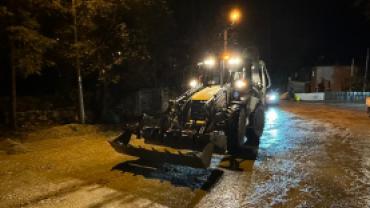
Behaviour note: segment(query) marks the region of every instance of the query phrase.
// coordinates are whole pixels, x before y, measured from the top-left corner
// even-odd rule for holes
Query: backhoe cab
[[[266,89],[270,84],[270,79],[264,62],[259,60],[258,50],[254,48],[247,48],[238,59],[230,59],[225,65],[225,69],[217,80],[213,80],[215,74],[206,71],[197,83],[191,83],[191,88],[175,100],[170,101],[167,111],[156,117],[144,114],[138,126],[130,128],[114,140],[109,142],[117,152],[152,160],[197,168],[208,168],[210,164],[213,153],[236,155],[241,151],[243,145],[246,144],[258,146],[264,129],[266,102]],[[130,145],[131,134],[135,134],[137,138],[143,138],[145,143],[156,144],[178,149],[187,149],[195,151],[185,154],[180,151],[176,153],[167,150],[161,151],[154,149],[147,149]]]

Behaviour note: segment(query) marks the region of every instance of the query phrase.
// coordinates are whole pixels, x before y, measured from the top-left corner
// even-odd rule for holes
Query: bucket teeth
[[[196,154],[192,152],[192,153],[189,154],[193,157],[199,158],[198,157]]]
[[[153,147],[151,147],[152,151],[157,152],[157,150]]]

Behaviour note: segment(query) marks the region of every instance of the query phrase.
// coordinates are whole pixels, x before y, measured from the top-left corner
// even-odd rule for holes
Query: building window
[[[312,77],[316,76],[315,75],[315,71],[313,69],[312,71]]]

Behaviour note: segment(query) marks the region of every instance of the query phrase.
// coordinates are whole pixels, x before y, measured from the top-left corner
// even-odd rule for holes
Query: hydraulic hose
[[[266,88],[270,88],[271,86],[271,79],[266,67],[264,67],[264,70],[268,80],[268,86],[266,86]]]

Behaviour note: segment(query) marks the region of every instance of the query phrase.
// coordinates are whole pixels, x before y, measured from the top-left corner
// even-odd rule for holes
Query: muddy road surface
[[[91,126],[82,131],[78,125],[63,126],[64,130],[44,130],[40,133],[29,134],[22,144],[27,150],[17,155],[7,155],[5,151],[0,151],[0,207],[58,208],[71,207],[97,208],[114,207],[169,207],[173,208],[192,207],[357,207],[370,207],[370,120],[366,114],[365,105],[353,104],[282,102],[280,106],[271,108],[267,113],[265,131],[255,160],[247,158],[237,160],[239,167],[230,167],[230,161],[227,157],[215,156],[212,160],[212,168],[206,170],[194,169],[170,165],[156,165],[138,158],[117,154],[105,140],[114,138],[121,131],[113,129],[105,130]],[[78,135],[72,132],[82,132]]]

